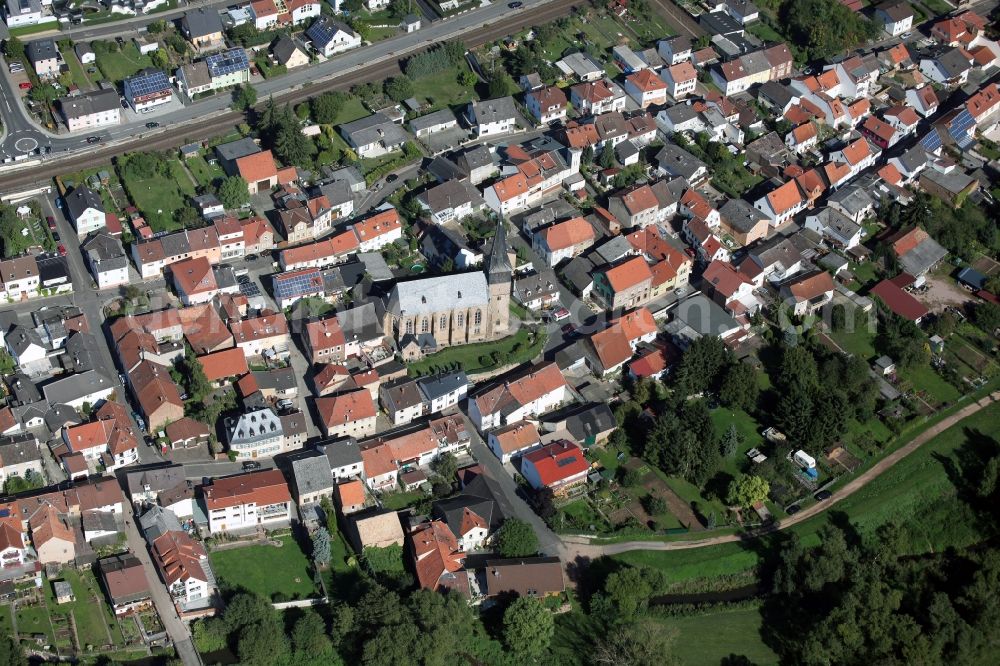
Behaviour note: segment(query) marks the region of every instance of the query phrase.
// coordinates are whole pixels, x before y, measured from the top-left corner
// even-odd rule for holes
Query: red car
[[[29,82],[21,82],[23,83],[19,84],[19,88],[23,90],[29,90],[32,88],[32,84]]]
[[[56,223],[55,219],[51,216],[47,216],[46,221],[48,225],[48,227],[51,231],[55,231],[56,229]]]
[[[61,256],[66,256],[67,252],[67,251],[64,245],[60,244],[57,249],[58,249],[58,251]]]

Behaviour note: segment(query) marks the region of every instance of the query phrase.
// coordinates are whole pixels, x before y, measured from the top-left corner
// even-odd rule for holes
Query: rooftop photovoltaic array
[[[239,71],[245,70],[249,68],[249,64],[246,53],[243,49],[237,48],[217,54],[207,56],[206,63],[210,73],[214,77],[221,77]]]
[[[150,70],[136,75],[127,81],[133,95],[138,96],[142,96],[156,93],[170,89],[170,84],[166,74],[158,70]]]
[[[276,297],[284,297],[322,291],[323,287],[323,281],[321,273],[318,269],[314,271],[304,272],[287,276],[283,276],[279,279],[275,279],[274,289]]]

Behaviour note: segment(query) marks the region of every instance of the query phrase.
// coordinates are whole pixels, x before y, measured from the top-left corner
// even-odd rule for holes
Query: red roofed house
[[[71,453],[82,453],[87,460],[94,461],[103,459],[108,472],[112,472],[119,467],[138,462],[138,439],[126,410],[120,403],[105,401],[94,415],[95,420],[91,422],[69,427],[63,430],[63,439]]]
[[[918,300],[898,286],[890,278],[882,281],[871,289],[871,293],[879,298],[890,311],[904,318],[919,324],[922,319],[929,313],[928,309]]]
[[[668,84],[668,92],[673,99],[678,100],[683,99],[694,92],[697,84],[697,72],[691,63],[686,61],[664,68],[662,73],[663,79]]]
[[[230,327],[236,346],[242,349],[247,359],[270,355],[278,357],[287,357],[289,353],[288,349],[291,342],[288,330],[288,323],[283,313],[269,313],[265,311],[256,317],[231,323]]]
[[[804,208],[806,202],[795,180],[789,180],[754,203],[755,207],[767,216],[772,227],[777,227],[783,224]]]
[[[832,299],[834,288],[834,283],[829,273],[823,270],[818,270],[795,277],[781,286],[780,295],[786,304],[791,305],[796,316],[802,316],[810,314],[822,307]]]
[[[218,387],[228,384],[230,380],[238,378],[249,372],[246,356],[241,349],[235,347],[200,356],[198,359],[209,382]]]
[[[597,81],[577,84],[570,88],[570,100],[573,105],[581,114],[597,116],[608,112],[624,110],[626,98],[620,89],[613,87],[605,78]]]
[[[535,367],[516,379],[511,379],[487,388],[468,400],[468,416],[481,432],[504,425],[517,422],[553,410],[567,399],[567,383],[556,363],[546,363]]]
[[[152,546],[153,557],[162,578],[175,604],[181,606],[196,603],[210,596],[211,592],[209,576],[206,572],[210,570],[207,553],[202,545],[184,531],[169,531],[162,534],[153,541]]]
[[[112,606],[116,615],[125,615],[149,606],[151,602],[151,593],[149,583],[142,564],[138,558],[134,555],[128,553],[105,558],[98,561],[98,568],[101,573],[105,589],[111,601]]]
[[[308,322],[301,337],[307,356],[311,363],[340,363],[346,360],[346,340],[339,321],[336,317],[329,317],[322,319]]]
[[[585,250],[593,245],[595,238],[594,227],[582,217],[578,216],[538,230],[533,235],[533,249],[542,256],[548,266],[555,267],[561,262],[579,255]]]
[[[886,149],[899,141],[903,136],[894,125],[870,115],[861,126],[861,133],[870,141],[881,148]]]
[[[497,430],[490,432],[487,438],[487,444],[493,453],[504,463],[510,462],[511,457],[520,455],[535,448],[541,444],[540,436],[535,425],[529,421],[513,423]]]
[[[362,389],[344,394],[317,398],[315,402],[317,414],[319,415],[324,434],[327,438],[352,436],[358,438],[374,434],[375,430],[377,410],[370,391]]]
[[[640,107],[645,108],[651,105],[661,105],[666,103],[668,87],[666,83],[650,69],[642,69],[627,76],[625,80],[624,89],[627,94],[634,99]]]
[[[543,88],[529,92],[525,96],[525,106],[535,119],[542,123],[551,123],[558,120],[565,120],[567,112],[567,99],[563,90],[555,86],[548,86]]]
[[[465,554],[460,548],[457,539],[444,522],[439,519],[418,525],[409,535],[414,561],[414,567],[420,588],[435,591],[453,590],[467,598],[471,596],[468,572],[464,570]]]
[[[283,474],[278,470],[272,469],[212,480],[211,485],[203,486],[203,498],[211,534],[248,530],[271,529],[288,524],[291,516],[292,498]]]
[[[593,274],[594,284],[594,292],[606,308],[613,309],[639,307],[648,302],[650,298],[653,277],[647,262],[642,257],[632,257],[612,267],[598,271]]]
[[[402,226],[398,212],[394,207],[371,215],[362,220],[353,223],[350,227],[357,238],[357,251],[364,252],[373,252],[402,238]]]
[[[240,157],[236,161],[236,167],[239,175],[247,181],[249,194],[255,194],[262,192],[267,192],[278,185],[278,172],[271,151],[267,150]]]
[[[574,485],[585,482],[590,467],[580,447],[573,443],[565,440],[558,440],[524,455],[521,462],[521,472],[525,479],[535,489],[549,488],[558,494],[565,492]]]
[[[788,147],[797,154],[801,154],[815,147],[818,142],[818,132],[814,122],[809,121],[799,125],[786,135],[785,142]]]

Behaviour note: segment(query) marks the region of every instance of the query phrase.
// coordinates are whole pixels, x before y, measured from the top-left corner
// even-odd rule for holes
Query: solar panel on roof
[[[165,73],[158,70],[141,73],[127,80],[130,89],[133,95],[138,96],[142,96],[170,89],[170,85],[167,77]]]
[[[239,71],[249,69],[249,65],[246,53],[243,49],[237,48],[222,53],[210,55],[206,58],[206,63],[210,73],[214,77],[221,77]]]
[[[314,272],[304,273],[285,277],[281,276],[275,277],[275,294],[280,297],[303,294],[322,291],[323,283],[321,275],[318,270]]]
[[[563,467],[576,462],[577,459],[575,455],[570,457],[567,457],[556,461],[557,467]]]

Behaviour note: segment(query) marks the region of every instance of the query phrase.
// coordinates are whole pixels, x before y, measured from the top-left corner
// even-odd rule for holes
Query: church
[[[453,274],[397,283],[390,292],[386,316],[389,321],[386,330],[393,330],[404,361],[416,360],[445,347],[500,339],[509,333],[512,262],[509,254],[504,221],[499,221],[485,271]]]

